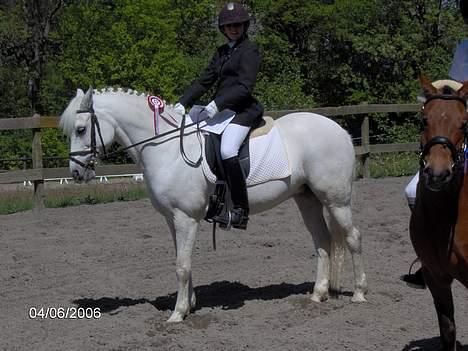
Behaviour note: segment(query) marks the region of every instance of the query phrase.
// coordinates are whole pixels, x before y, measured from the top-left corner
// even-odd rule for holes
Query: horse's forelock
[[[74,123],[76,115],[76,111],[78,110],[82,100],[84,96],[80,96],[77,94],[70,102],[61,116],[59,126],[61,130],[62,128],[63,133],[69,137],[74,127]]]
[[[452,87],[448,86],[444,86],[442,89],[442,94],[447,95],[452,95],[456,92],[455,91]]]

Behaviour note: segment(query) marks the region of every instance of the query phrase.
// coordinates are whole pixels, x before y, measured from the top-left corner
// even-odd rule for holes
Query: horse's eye
[[[77,135],[83,135],[85,133],[86,129],[86,127],[78,127],[76,130]]]

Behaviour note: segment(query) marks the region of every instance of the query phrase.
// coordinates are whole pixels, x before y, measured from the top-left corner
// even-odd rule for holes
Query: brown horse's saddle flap
[[[268,134],[270,130],[274,127],[274,122],[273,118],[268,116],[264,116],[260,124],[260,126],[255,129],[250,133],[250,137],[248,138],[252,139],[256,137]]]

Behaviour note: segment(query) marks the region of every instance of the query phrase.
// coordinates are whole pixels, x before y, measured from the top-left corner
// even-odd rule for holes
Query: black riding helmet
[[[235,2],[229,2],[222,8],[219,14],[218,19],[218,26],[221,31],[224,35],[223,26],[230,24],[237,23],[243,23],[245,31],[246,32],[249,26],[250,22],[250,16],[246,9],[240,4]]]

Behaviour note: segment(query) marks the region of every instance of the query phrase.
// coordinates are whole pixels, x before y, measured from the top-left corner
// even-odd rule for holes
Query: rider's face
[[[234,23],[232,24],[228,24],[224,26],[224,31],[228,38],[233,41],[237,41],[244,33],[244,27],[243,23]]]

